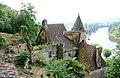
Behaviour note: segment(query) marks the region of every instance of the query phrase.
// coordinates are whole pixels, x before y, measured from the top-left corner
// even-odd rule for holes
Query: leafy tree
[[[0,32],[4,32],[11,33],[13,34],[17,32],[16,29],[20,29],[18,28],[16,27],[19,26],[17,22],[18,18],[17,20],[18,14],[18,12],[14,10],[7,6],[8,5],[2,4],[0,2]]]
[[[120,56],[116,56],[116,57],[111,58],[113,59],[108,60],[107,65],[107,67],[106,67],[104,72],[107,78],[119,78],[120,76]]]
[[[107,61],[107,67],[105,69],[105,71],[104,71],[107,78],[119,78],[120,76],[120,52],[119,54],[120,50],[120,45],[119,43],[116,47],[118,48],[114,49],[115,53],[115,56],[114,56],[110,59]]]
[[[17,10],[12,9],[6,5],[1,3],[0,4],[0,32],[4,32],[12,34],[18,33],[19,31],[20,26],[25,25],[28,29],[28,35],[30,38],[31,39],[35,39],[35,35],[36,36],[38,31],[36,30],[40,29],[38,27],[40,26],[38,25],[40,24],[36,23],[36,19],[35,17],[36,11],[34,11],[34,6],[29,3],[27,4],[22,3],[22,7],[20,11],[15,11]]]
[[[21,26],[20,29],[20,33],[27,44],[27,49],[28,49],[30,53],[30,57],[29,58],[31,63],[32,61],[32,50],[33,48],[30,40],[27,32],[28,32],[28,30],[26,26]]]
[[[108,57],[111,55],[111,51],[108,49],[104,49],[103,52],[103,56],[107,58]]]
[[[115,56],[120,56],[120,44],[117,44],[115,49],[112,50],[112,52],[113,52]]]
[[[25,25],[28,29],[28,35],[30,38],[31,40],[33,38],[34,40],[34,38],[37,34],[38,30],[37,32],[38,28],[38,26],[35,21],[36,20],[35,15],[36,12],[34,10],[34,6],[29,3],[27,4],[29,5],[27,5],[23,3],[22,4],[22,10],[21,8],[20,13],[18,17],[18,22],[20,26],[23,25]]]
[[[109,32],[108,30],[109,33],[110,38],[109,36],[109,38],[110,40],[118,43],[119,45],[120,43],[120,23],[116,24],[114,24],[109,27]]]

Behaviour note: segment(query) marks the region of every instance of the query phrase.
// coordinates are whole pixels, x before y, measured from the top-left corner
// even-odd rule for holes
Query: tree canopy
[[[4,33],[14,34],[19,32],[19,30],[20,26],[25,25],[28,29],[28,34],[31,40],[33,38],[34,40],[34,38],[37,34],[38,31],[36,30],[40,29],[37,27],[39,26],[36,22],[36,16],[35,18],[36,11],[34,11],[34,6],[29,3],[27,4],[22,3],[22,7],[21,7],[20,11],[15,11],[17,10],[12,9],[6,5],[1,3],[0,4],[0,32],[6,32]]]
[[[103,56],[107,58],[108,57],[111,55],[111,51],[108,49],[104,49],[103,52]]]

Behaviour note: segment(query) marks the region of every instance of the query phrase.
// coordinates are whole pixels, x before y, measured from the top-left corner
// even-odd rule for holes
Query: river
[[[103,48],[104,50],[106,48],[111,50],[114,49],[115,49],[116,45],[116,43],[109,40],[108,29],[108,27],[102,27],[104,28],[100,28],[95,32],[94,32],[89,36],[87,36],[87,40],[86,40],[88,44],[96,44],[96,43],[100,44]],[[89,37],[89,41],[88,39]]]

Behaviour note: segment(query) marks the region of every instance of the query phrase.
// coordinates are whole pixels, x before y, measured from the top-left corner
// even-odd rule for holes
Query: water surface
[[[87,41],[88,44],[94,44],[98,43],[99,44],[105,49],[106,48],[111,50],[115,48],[116,47],[116,43],[109,40],[108,29],[108,27],[102,27],[104,28],[99,28],[98,31],[94,32],[89,36],[88,36],[86,41]],[[89,41],[88,39],[89,37]]]

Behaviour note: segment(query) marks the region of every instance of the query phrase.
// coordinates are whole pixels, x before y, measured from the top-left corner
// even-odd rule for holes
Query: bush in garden
[[[46,65],[47,73],[50,73],[48,74],[54,78],[82,78],[84,75],[85,71],[85,67],[82,65],[77,61],[73,58],[66,58],[62,60],[55,60],[51,62]]]
[[[29,52],[27,51],[21,51],[20,54],[20,58],[18,62],[20,64],[24,64],[24,63],[29,56]]]
[[[42,53],[37,53],[34,55],[35,61],[36,59],[35,65],[43,67],[44,65],[45,67],[45,63],[43,62],[47,61],[45,59],[45,55]]]
[[[85,67],[82,65],[76,60],[74,59],[76,58],[71,59],[73,58],[67,58],[63,60],[64,62],[65,64],[66,62],[67,68],[67,72],[71,74],[73,74],[74,77],[77,78],[75,77],[79,78],[83,77],[85,72]]]
[[[70,75],[67,71],[66,73],[67,69],[65,68],[67,67],[65,63],[64,64],[63,60],[57,60],[53,61],[47,64],[46,66],[47,72],[51,77],[56,78],[71,78],[71,73]]]

